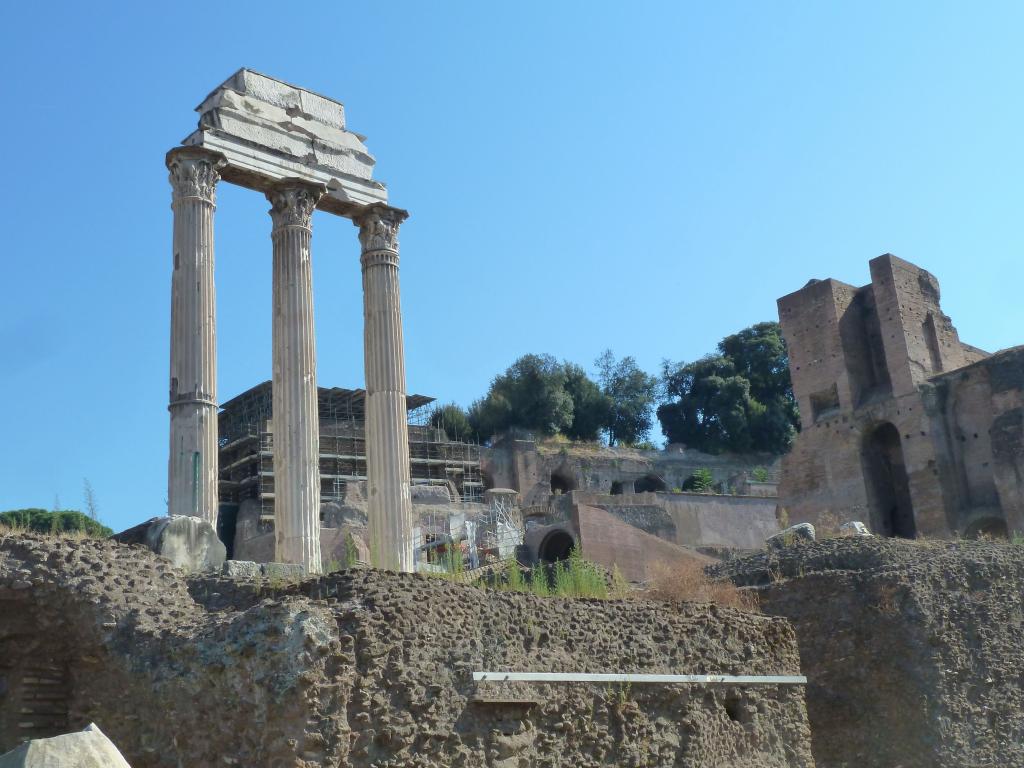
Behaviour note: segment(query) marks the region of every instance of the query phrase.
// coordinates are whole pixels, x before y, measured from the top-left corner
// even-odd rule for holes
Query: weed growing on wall
[[[705,602],[750,611],[757,611],[757,599],[753,592],[739,589],[730,582],[710,579],[704,571],[703,563],[696,560],[682,560],[671,563],[659,563],[654,569],[654,574],[646,593],[647,597],[668,602]]]

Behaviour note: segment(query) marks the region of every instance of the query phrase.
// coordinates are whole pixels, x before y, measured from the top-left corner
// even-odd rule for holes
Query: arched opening
[[[663,492],[667,490],[666,483],[660,478],[654,475],[648,475],[634,481],[634,490],[637,493],[652,492]]]
[[[610,491],[611,495],[621,495],[626,492],[626,489],[627,483],[631,492],[632,490],[632,483],[628,483],[621,481],[613,481]]]
[[[968,524],[964,531],[964,537],[970,539],[986,538],[993,539],[1008,539],[1009,535],[1008,528],[1005,520],[997,517],[984,517],[975,520]]]
[[[575,541],[569,532],[559,529],[551,532],[544,538],[538,552],[539,559],[546,563],[553,563],[568,559],[571,551],[575,545]]]
[[[893,537],[916,538],[916,527],[908,480],[899,433],[893,424],[887,422],[878,426],[865,438],[862,454],[862,463],[872,516],[872,529],[882,535]]]
[[[551,494],[564,494],[577,489],[577,485],[574,477],[573,477],[563,470],[557,470],[551,474],[550,481]]]

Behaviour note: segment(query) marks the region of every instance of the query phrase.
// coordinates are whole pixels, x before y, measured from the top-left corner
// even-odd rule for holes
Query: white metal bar
[[[610,682],[633,683],[672,683],[746,685],[803,685],[807,683],[807,677],[800,675],[690,675],[668,674],[616,673],[552,673],[530,672],[500,672],[486,671],[473,673],[474,681],[509,682]]]

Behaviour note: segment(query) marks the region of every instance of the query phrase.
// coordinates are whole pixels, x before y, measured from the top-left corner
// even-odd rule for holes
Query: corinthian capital
[[[400,225],[409,215],[407,211],[391,207],[381,203],[374,203],[365,207],[352,217],[354,224],[360,228],[359,239],[364,253],[381,250],[398,252],[398,230]]]
[[[306,181],[301,179],[285,179],[276,183],[272,189],[266,192],[267,199],[271,202],[270,214],[272,218],[274,229],[290,226],[311,228],[311,218],[316,205],[327,189],[324,185]]]
[[[222,154],[198,147],[178,147],[167,153],[166,162],[175,200],[186,197],[197,197],[214,205],[216,184],[220,179],[219,169],[226,165],[226,159]]]

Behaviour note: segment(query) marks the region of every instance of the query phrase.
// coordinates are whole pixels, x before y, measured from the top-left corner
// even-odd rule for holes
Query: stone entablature
[[[321,210],[346,216],[364,205],[387,202],[387,192],[384,184],[371,178],[375,161],[364,145],[365,137],[346,129],[343,105],[334,100],[247,69],[240,69],[211,93],[195,110],[200,113],[199,128],[183,140],[183,145],[201,147],[223,154],[226,162],[221,174],[226,181],[263,192],[285,178],[299,177],[325,185],[327,192],[317,203]]]

